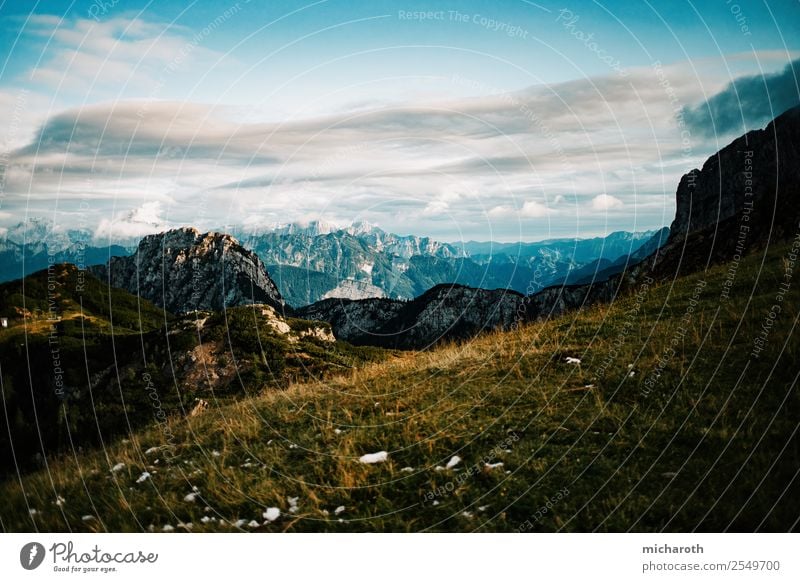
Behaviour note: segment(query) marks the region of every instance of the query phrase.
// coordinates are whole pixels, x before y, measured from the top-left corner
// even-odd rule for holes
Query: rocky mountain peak
[[[133,255],[126,257],[112,257],[106,266],[95,268],[95,273],[108,281],[110,285],[137,294],[174,313],[183,313],[195,310],[221,310],[228,307],[254,303],[262,303],[284,311],[284,301],[258,256],[243,247],[231,235],[214,232],[201,233],[196,228],[184,227],[144,237]]]

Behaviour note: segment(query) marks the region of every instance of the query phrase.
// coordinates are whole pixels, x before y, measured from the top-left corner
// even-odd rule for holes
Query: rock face
[[[469,338],[483,331],[494,329],[509,329],[527,317],[524,305],[526,300],[524,296],[514,291],[477,289],[456,285],[438,285],[414,300],[407,302],[389,299],[367,299],[354,301],[342,299],[328,299],[299,310],[297,315],[305,319],[326,321],[330,323],[337,338],[359,345],[364,344],[403,349],[423,349],[444,340]]]
[[[270,305],[283,313],[284,303],[278,290],[258,256],[244,248],[230,235],[215,233],[201,233],[193,228],[181,228],[143,238],[134,254],[127,257],[112,257],[107,265],[93,268],[94,273],[113,287],[121,288],[145,298],[173,313],[179,314],[195,310],[221,310],[227,307],[256,303]]]
[[[727,249],[730,235],[736,240],[742,232],[745,246],[764,244],[770,239],[781,240],[797,230],[798,203],[800,193],[800,107],[795,107],[780,115],[763,129],[751,131],[740,137],[708,159],[700,170],[694,169],[682,177],[676,192],[676,215],[671,227],[670,243],[679,243],[697,232],[716,233],[720,250]]]

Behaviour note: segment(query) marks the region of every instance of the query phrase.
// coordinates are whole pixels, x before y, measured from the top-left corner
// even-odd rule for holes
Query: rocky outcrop
[[[329,299],[299,310],[298,315],[306,319],[326,321],[330,323],[337,338],[359,345],[364,344],[403,349],[423,349],[444,340],[465,339],[490,329],[509,329],[526,317],[524,296],[514,291],[477,289],[456,285],[440,285],[409,302],[387,299],[367,299],[354,301],[339,299]]]
[[[142,238],[134,255],[126,257],[112,257],[107,265],[93,268],[94,273],[113,287],[121,288],[145,298],[173,313],[184,313],[196,310],[221,310],[227,307],[256,303],[269,305],[283,312],[285,307],[281,295],[258,256],[244,248],[230,235],[210,232],[202,234],[194,228],[181,228]]]
[[[670,229],[669,249],[675,249],[690,246],[705,246],[707,260],[717,261],[730,259],[733,254],[755,246],[762,246],[771,240],[783,240],[797,231],[800,206],[800,107],[795,107],[780,115],[763,129],[751,131],[740,137],[708,159],[700,170],[695,169],[683,176],[676,191],[676,215]],[[668,261],[664,270],[668,271],[674,261]]]

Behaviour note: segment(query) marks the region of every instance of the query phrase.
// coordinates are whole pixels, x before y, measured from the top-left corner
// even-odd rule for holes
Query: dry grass
[[[210,410],[196,419],[173,420],[174,449],[158,426],[100,451],[52,460],[48,469],[2,484],[4,530],[139,531],[191,523],[191,531],[455,531],[724,530],[790,530],[799,514],[796,475],[800,448],[794,436],[800,406],[795,382],[800,348],[793,327],[798,315],[798,292],[792,289],[761,358],[749,358],[752,342],[773,302],[786,247],[771,250],[764,271],[759,271],[760,257],[749,257],[741,264],[730,303],[719,303],[724,267],[649,290],[641,303],[632,297],[578,313],[422,353],[408,353],[346,373],[323,383],[299,384]],[[698,281],[709,281],[691,318],[684,320]],[[361,454],[388,451],[388,461],[370,466],[358,462]],[[274,523],[265,522],[261,512],[274,505],[283,513]],[[452,469],[441,469],[455,454],[464,459]],[[645,383],[658,368],[662,374],[648,391]],[[672,346],[676,353],[662,366],[659,361]],[[566,355],[581,358],[581,365],[565,364]],[[640,306],[632,325],[626,327],[626,318]],[[195,487],[200,491],[193,502],[184,499]],[[298,497],[295,513],[290,512],[289,498]],[[151,479],[135,483],[144,470]],[[125,463],[123,470],[110,472],[116,463]]]

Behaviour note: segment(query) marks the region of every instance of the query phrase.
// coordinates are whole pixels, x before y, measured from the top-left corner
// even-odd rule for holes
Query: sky
[[[235,227],[257,230],[286,222],[321,220],[341,225],[363,220],[395,233],[425,235],[446,241],[479,240],[505,241],[597,236],[618,230],[647,230],[671,223],[679,177],[744,131],[761,128],[776,115],[799,102],[800,3],[791,1],[531,2],[525,0],[437,2],[319,0],[315,2],[247,1],[93,1],[3,2],[0,8],[0,141],[0,230],[31,217],[44,217],[58,229],[79,228],[91,231],[98,241],[115,242],[184,224],[217,231]]]

